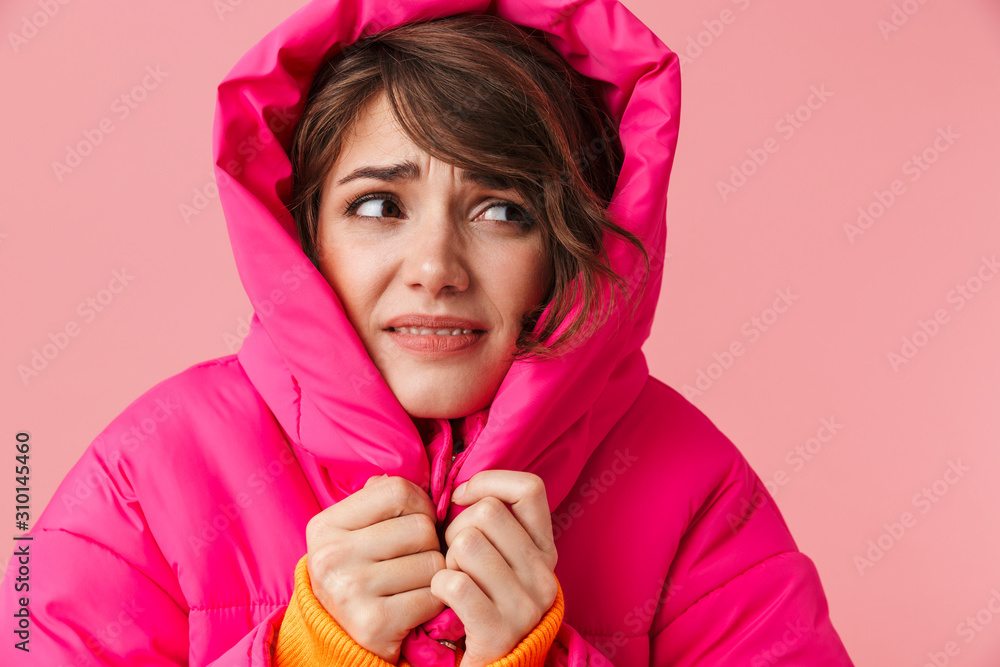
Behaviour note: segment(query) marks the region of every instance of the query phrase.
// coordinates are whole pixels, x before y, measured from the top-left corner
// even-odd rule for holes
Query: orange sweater
[[[279,629],[273,657],[274,667],[296,667],[308,665],[335,665],[339,667],[394,667],[390,663],[360,646],[343,630],[322,606],[313,593],[307,569],[307,556],[304,555],[296,565],[294,591]],[[557,596],[552,606],[529,635],[518,644],[511,653],[493,662],[489,667],[542,667],[555,637],[562,623],[564,612],[564,597],[557,578]],[[402,657],[396,667],[411,667]],[[457,650],[455,663],[457,667],[463,654]]]

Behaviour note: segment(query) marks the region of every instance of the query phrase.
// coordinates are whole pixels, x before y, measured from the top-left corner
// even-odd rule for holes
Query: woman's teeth
[[[397,327],[390,330],[398,332],[415,335],[428,335],[432,334],[437,335],[456,335],[472,333],[472,330],[464,329],[436,329],[408,327]]]

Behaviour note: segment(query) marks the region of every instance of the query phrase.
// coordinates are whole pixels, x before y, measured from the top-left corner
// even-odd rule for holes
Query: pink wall
[[[995,509],[1000,503],[998,328],[1000,321],[1000,182],[1000,5],[986,0],[846,0],[836,3],[719,0],[664,4],[651,0],[624,2],[685,59],[682,129],[671,192],[668,256],[659,320],[646,347],[653,374],[685,393],[737,444],[771,488],[802,550],[815,560],[825,583],[834,622],[858,665],[995,665],[1000,658],[1000,620],[987,605],[1000,594],[1000,534]],[[142,391],[196,362],[230,353],[251,308],[236,275],[219,203],[212,195],[211,133],[216,85],[243,52],[302,3],[231,0],[146,3],[9,0],[0,7],[4,137],[0,231],[2,434],[10,457],[17,430],[31,431],[33,517],[51,499],[58,482],[100,430]],[[22,382],[16,369],[53,338],[65,344],[39,375]],[[88,136],[96,146],[70,173],[57,174],[52,165]],[[10,479],[0,494],[0,516],[14,515]],[[181,205],[203,209],[184,220]]]

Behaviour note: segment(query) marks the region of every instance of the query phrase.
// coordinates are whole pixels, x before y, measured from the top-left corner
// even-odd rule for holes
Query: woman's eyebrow
[[[357,168],[336,182],[339,187],[351,181],[364,178],[379,180],[385,182],[397,182],[403,180],[412,180],[420,177],[420,167],[415,162],[407,160],[396,164],[379,166],[364,166]],[[505,182],[501,179],[485,174],[460,170],[460,179],[464,182],[473,182],[485,188],[501,190],[510,189],[510,184]]]

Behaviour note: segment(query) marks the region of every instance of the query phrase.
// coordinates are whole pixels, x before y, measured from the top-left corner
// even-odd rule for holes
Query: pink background
[[[658,320],[646,349],[653,374],[686,394],[737,444],[772,491],[801,549],[817,562],[836,626],[857,665],[955,665],[995,665],[1000,658],[1000,620],[986,605],[1000,594],[998,360],[1000,281],[990,263],[1000,254],[1000,122],[1000,5],[987,0],[765,3],[761,0],[718,0],[678,3],[625,0],[625,4],[685,59],[683,113],[669,208],[668,258]],[[32,521],[87,445],[124,407],[152,385],[199,361],[232,353],[251,310],[237,276],[212,177],[211,135],[216,85],[239,57],[302,2],[235,0],[140,3],[106,0],[99,3],[9,0],[0,9],[4,140],[0,230],[2,439],[11,462],[16,431],[31,432]],[[38,376],[23,382],[16,370],[69,324],[80,327]],[[101,142],[61,181],[53,168],[87,133]],[[13,520],[13,474],[6,468],[0,514]],[[117,295],[107,290],[116,270],[132,277]],[[874,216],[853,234],[861,206]],[[121,101],[146,79],[132,109]],[[78,305],[104,296],[100,313]],[[732,178],[733,189],[723,196],[718,184]],[[186,221],[181,206],[202,207]],[[31,37],[12,45],[11,33]]]

